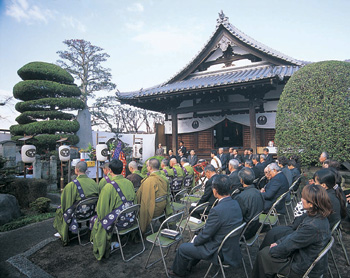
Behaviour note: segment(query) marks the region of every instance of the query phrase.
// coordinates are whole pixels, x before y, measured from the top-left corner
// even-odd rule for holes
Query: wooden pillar
[[[173,154],[176,155],[177,155],[177,151],[178,133],[178,129],[177,114],[176,112],[172,112],[171,114],[172,122],[172,146]]]
[[[254,101],[250,101],[249,106],[249,110],[250,128],[250,146],[253,150],[253,153],[256,153],[257,148],[256,137],[256,118],[255,105]]]

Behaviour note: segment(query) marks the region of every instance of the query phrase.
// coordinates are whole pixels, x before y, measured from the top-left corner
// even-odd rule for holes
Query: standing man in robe
[[[163,150],[162,145],[163,144],[159,143],[158,148],[156,151],[155,155],[158,156],[164,156],[164,148]]]
[[[83,192],[83,196],[87,198],[89,197],[98,196],[99,190],[98,186],[95,181],[88,177],[85,173],[87,170],[87,165],[85,161],[81,161],[76,164],[75,169],[75,173],[77,176],[76,180],[67,184],[63,190],[61,196],[61,205],[57,208],[53,226],[59,232],[54,235],[62,239],[63,245],[67,245],[69,241],[68,230],[70,226],[65,221],[63,215],[67,214],[67,210],[71,208],[74,204],[82,199],[80,191],[81,189]],[[69,223],[71,223],[72,219],[68,219]]]
[[[170,206],[168,197],[166,201],[155,203],[155,199],[161,196],[167,195],[169,198],[169,183],[165,176],[159,172],[159,168],[160,164],[158,160],[153,158],[153,159],[148,160],[148,164],[147,169],[150,174],[149,176],[142,180],[141,185],[137,193],[137,202],[141,205],[140,210],[140,214],[139,219],[140,223],[140,227],[143,234],[145,233],[148,226],[151,222],[152,218],[161,215],[164,211],[167,205]]]
[[[107,183],[102,189],[99,198],[96,209],[97,213],[97,218],[93,225],[90,238],[93,243],[93,252],[97,260],[101,260],[104,255],[108,259],[111,249],[111,240],[113,233],[106,230],[102,223],[105,217],[110,214],[113,210],[120,207],[120,210],[122,210],[128,207],[121,207],[127,201],[134,203],[135,199],[135,190],[132,182],[123,177],[121,174],[123,170],[123,163],[119,160],[113,159],[109,166],[111,170],[110,174],[111,178],[110,179],[111,183]],[[121,189],[122,195],[118,194],[117,189]],[[124,195],[125,200],[121,200]]]

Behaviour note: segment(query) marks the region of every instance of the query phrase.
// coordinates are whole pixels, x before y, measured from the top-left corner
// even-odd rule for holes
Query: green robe
[[[56,213],[53,226],[58,232],[61,236],[61,239],[64,245],[67,245],[69,241],[68,234],[68,227],[69,227],[63,218],[63,213],[77,201],[81,200],[79,193],[76,186],[73,182],[69,182],[65,187],[61,195],[61,208],[56,209]],[[98,196],[99,191],[98,186],[95,181],[85,175],[81,175],[76,178],[80,183],[86,197]]]
[[[142,233],[145,233],[148,226],[151,222],[152,218],[158,216],[162,214],[165,208],[167,208],[167,215],[169,212],[170,206],[169,183],[165,176],[159,171],[151,173],[147,178],[142,180],[141,185],[137,193],[137,202],[141,205],[140,210],[140,214],[139,218],[140,226]],[[168,195],[167,200],[156,204],[154,199],[164,195]]]
[[[98,185],[99,189],[99,193],[100,193],[102,189],[107,183],[106,179],[103,177],[100,181]],[[106,175],[111,179],[111,175],[109,174]]]
[[[112,212],[115,208],[119,207],[123,203],[117,192],[112,184],[108,183],[102,188],[96,208],[97,212],[98,218],[95,222],[92,230],[90,239],[93,243],[93,252],[97,260],[101,260],[104,255],[108,259],[111,249],[110,247],[111,243],[112,233],[107,233],[100,222],[105,216]],[[133,201],[135,204],[135,190],[133,184],[128,180],[121,175],[110,177],[111,181],[115,181],[119,186],[124,195],[128,201]]]

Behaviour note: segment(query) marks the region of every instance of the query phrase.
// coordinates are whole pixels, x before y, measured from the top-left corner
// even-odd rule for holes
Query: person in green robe
[[[101,260],[103,256],[104,257],[108,258],[110,254],[111,248],[111,240],[113,235],[112,233],[108,233],[102,225],[101,220],[115,209],[124,204],[120,197],[115,188],[111,183],[107,183],[102,189],[99,198],[96,209],[97,213],[97,218],[93,226],[91,233],[90,239],[93,243],[93,253],[97,260]],[[136,196],[134,187],[131,181],[128,180],[121,175],[123,168],[123,163],[119,160],[114,159],[110,162],[109,166],[111,170],[110,175],[110,180],[116,182],[119,187],[124,195],[127,201],[135,202]]]
[[[76,202],[81,200],[81,198],[76,185],[74,182],[69,182],[65,187],[62,192],[61,197],[61,204],[59,208],[57,208],[53,226],[59,232],[55,234],[56,237],[60,237],[64,245],[67,245],[69,241],[68,232],[68,225],[65,221],[62,214]],[[87,170],[87,166],[86,162],[80,161],[75,167],[75,174],[77,175],[77,179],[81,186],[84,193],[87,198],[89,197],[98,196],[99,191],[98,186],[95,181],[88,177],[85,173]]]
[[[173,170],[169,165],[169,160],[167,159],[163,159],[161,163],[161,168],[163,169],[159,171],[164,174],[166,177],[170,177],[172,179],[174,175],[174,171]]]
[[[193,167],[190,165],[187,158],[181,158],[180,165],[181,163],[182,168],[187,170],[185,171],[186,170],[183,170],[184,174],[184,176],[191,176],[193,177],[192,182],[192,184],[190,186],[191,188],[195,186],[195,180]],[[186,171],[187,171],[187,175],[186,172]]]
[[[109,166],[109,162],[104,163],[101,167],[103,172],[103,176],[104,176],[100,181],[98,185],[99,189],[99,193],[100,193],[103,187],[108,183],[105,178],[107,176],[109,178],[111,178],[110,174],[111,170]]]
[[[160,215],[163,213],[165,208],[167,207],[167,214],[171,214],[170,208],[170,204],[169,183],[165,176],[159,171],[160,163],[157,159],[149,159],[147,169],[150,175],[142,180],[141,185],[137,193],[137,202],[141,205],[140,209],[140,213],[139,217],[140,227],[143,234],[145,233],[148,226],[151,222],[152,218]],[[169,196],[166,201],[155,203],[155,199],[159,197],[165,195]]]

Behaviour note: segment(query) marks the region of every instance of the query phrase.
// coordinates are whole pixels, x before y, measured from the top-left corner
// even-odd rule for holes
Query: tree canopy
[[[145,128],[147,133],[151,133],[154,132],[153,125],[155,123],[164,123],[164,118],[163,114],[143,109],[132,107],[128,105],[121,105],[116,96],[110,96],[106,97],[98,98],[94,104],[91,110],[91,114],[93,118],[92,123],[94,125],[108,129],[110,132],[117,133],[125,132],[130,133],[137,133],[141,128],[144,129]]]
[[[103,48],[93,45],[87,41],[79,39],[69,39],[62,42],[68,47],[68,50],[61,51],[57,51],[57,53],[62,60],[57,60],[57,64],[66,70],[76,78],[80,83],[79,87],[81,90],[82,94],[81,98],[86,105],[88,97],[94,97],[94,93],[98,91],[105,90],[109,91],[115,89],[116,85],[111,82],[112,75],[109,68],[105,68],[100,65],[110,57],[107,53],[102,52]]]
[[[326,151],[330,154],[332,158],[341,162],[350,160],[350,63],[337,61],[327,61],[310,64],[301,69],[292,76],[285,86],[279,101],[278,106],[276,120],[276,134],[275,138],[279,154],[285,153],[296,154],[300,155],[303,163],[306,164],[316,163],[321,152]]]

